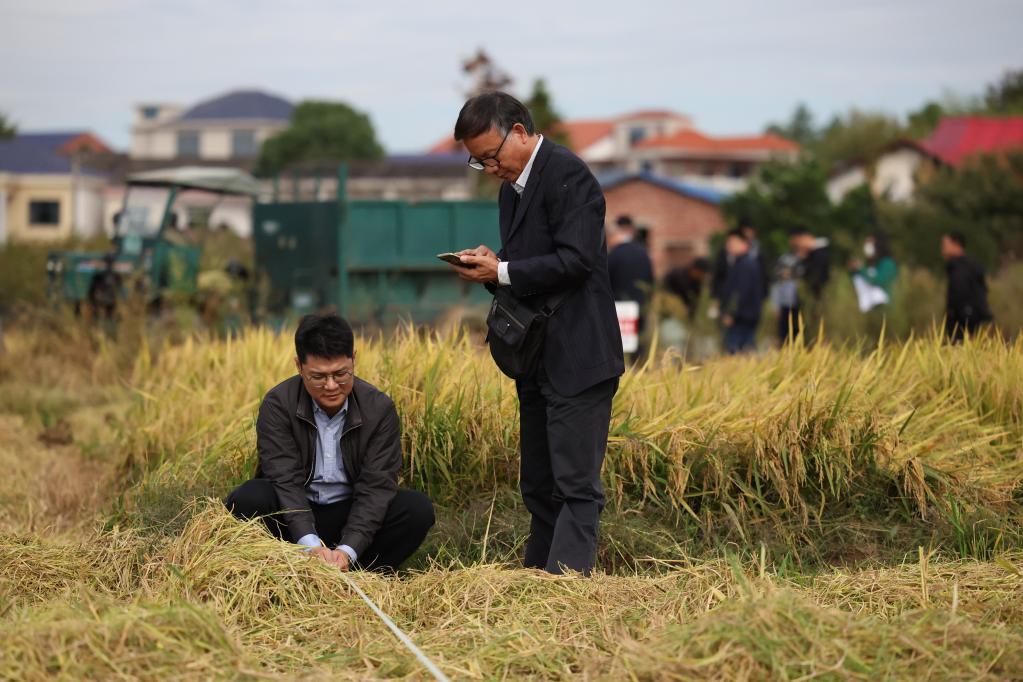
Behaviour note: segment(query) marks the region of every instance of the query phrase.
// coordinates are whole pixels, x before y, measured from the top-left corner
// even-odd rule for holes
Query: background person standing
[[[942,235],[941,246],[942,255],[946,262],[946,270],[948,277],[946,304],[945,329],[946,337],[953,343],[960,343],[966,334],[975,334],[982,325],[992,322],[993,318],[987,299],[987,287],[985,274],[980,265],[966,255],[966,238],[961,232],[952,231]]]
[[[734,230],[726,236],[725,246],[732,261],[727,278],[721,293],[721,319],[725,332],[724,345],[727,353],[734,354],[755,348],[756,340],[756,330],[760,320],[765,295],[764,278],[758,261],[750,253],[750,244],[745,234],[740,230]]]

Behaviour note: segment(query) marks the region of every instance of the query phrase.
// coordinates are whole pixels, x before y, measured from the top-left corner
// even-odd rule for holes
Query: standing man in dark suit
[[[514,296],[538,310],[560,298],[560,305],[547,321],[541,360],[534,376],[515,381],[520,404],[521,469],[520,488],[532,521],[523,564],[558,574],[566,569],[589,573],[595,564],[599,517],[605,501],[600,475],[606,448],[613,397],[624,369],[622,342],[608,276],[604,231],[605,203],[601,189],[585,163],[568,150],[538,135],[527,107],[506,93],[490,92],[469,99],[459,113],[453,136],[470,151],[469,166],[503,180],[499,195],[501,250],[496,253],[486,246],[459,252],[466,267],[452,266],[462,279],[494,287],[509,287]]]
[[[644,245],[636,240],[636,228],[630,216],[623,215],[616,220],[615,225],[608,228],[608,271],[614,301],[635,301],[639,306],[638,332],[642,334],[645,321],[644,313],[647,299],[653,287],[653,269],[651,259]]]
[[[642,308],[653,285],[653,271],[651,259],[645,247],[636,240],[636,228],[630,216],[620,216],[613,227],[608,228],[609,239],[608,268],[613,296],[618,301],[636,301]]]
[[[946,262],[948,281],[946,304],[945,329],[946,338],[954,344],[962,342],[966,334],[973,335],[984,325],[994,320],[987,299],[987,285],[983,268],[966,254],[966,237],[962,232],[950,231],[942,236],[941,253]]]

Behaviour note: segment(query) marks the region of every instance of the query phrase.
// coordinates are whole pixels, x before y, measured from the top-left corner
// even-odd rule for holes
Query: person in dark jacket
[[[714,263],[714,267],[711,276],[711,298],[720,307],[722,292],[728,277],[729,271],[734,259],[729,253],[727,248],[723,246],[718,253]],[[769,271],[766,256],[757,237],[756,228],[747,221],[743,221],[739,228],[749,244],[749,255],[758,262],[762,275],[762,285],[765,291],[769,288]]]
[[[630,216],[620,216],[613,227],[608,228],[608,273],[615,301],[636,301],[642,309],[653,286],[653,271],[651,259],[644,245],[636,239],[636,228]]]
[[[953,343],[960,343],[966,334],[974,334],[984,325],[992,321],[993,317],[987,299],[987,286],[984,272],[980,265],[966,255],[966,237],[956,230],[942,235],[941,251],[946,263],[948,282],[946,305],[945,328],[946,337]]]
[[[765,297],[764,278],[759,262],[750,254],[750,244],[745,234],[740,230],[734,230],[727,235],[725,245],[732,262],[721,295],[721,317],[725,332],[724,345],[727,353],[735,354],[755,347],[755,332],[760,320]]]
[[[797,273],[800,282],[799,291],[799,309],[803,318],[803,334],[807,343],[812,346],[817,339],[824,313],[824,292],[830,277],[831,260],[829,239],[822,237],[817,237],[805,228],[795,228],[789,231],[789,245],[798,258]]]
[[[224,503],[239,519],[262,518],[273,535],[309,547],[311,553],[344,570],[355,567],[392,572],[419,547],[435,520],[432,504],[423,493],[397,487],[402,461],[399,418],[391,398],[355,375],[354,336],[348,323],[336,315],[306,315],[299,323],[295,336],[297,374],[268,391],[260,407],[256,424],[258,462],[255,478],[234,489]]]
[[[690,321],[694,320],[698,309],[704,281],[710,271],[710,264],[707,258],[699,257],[687,265],[674,268],[667,273],[664,278],[664,287],[671,293],[680,298],[686,308],[688,317]]]

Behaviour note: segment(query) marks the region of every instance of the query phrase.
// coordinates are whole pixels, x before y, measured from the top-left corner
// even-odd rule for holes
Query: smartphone
[[[475,264],[465,263],[461,262],[460,256],[454,253],[442,253],[435,256],[439,259],[456,266],[466,268],[473,268],[477,266]]]

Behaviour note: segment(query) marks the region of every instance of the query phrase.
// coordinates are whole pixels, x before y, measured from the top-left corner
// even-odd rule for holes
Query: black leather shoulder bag
[[[542,353],[548,319],[553,315],[571,292],[565,292],[550,298],[539,308],[514,296],[509,286],[496,288],[493,301],[486,320],[488,329],[487,339],[493,359],[504,374],[515,380],[532,377],[536,372]]]

